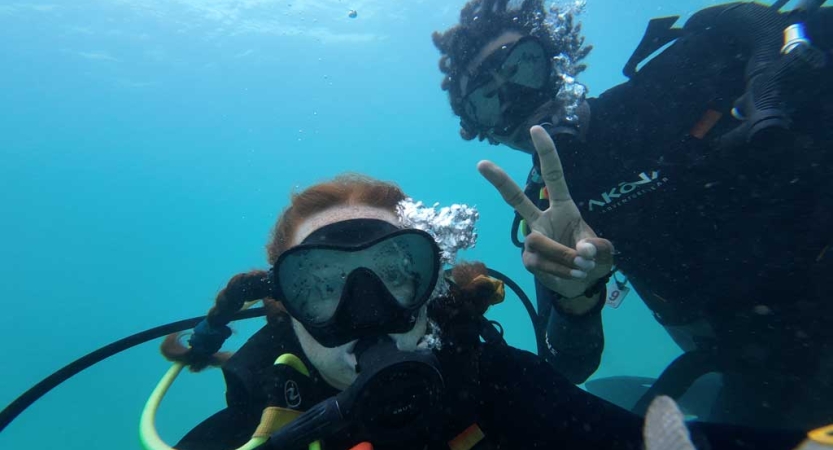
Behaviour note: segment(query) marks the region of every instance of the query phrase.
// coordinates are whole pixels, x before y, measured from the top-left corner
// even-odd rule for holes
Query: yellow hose
[[[168,390],[185,366],[181,363],[174,363],[162,378],[153,391],[145,405],[140,420],[140,428],[139,437],[143,450],[177,450],[164,442],[159,435],[155,425],[156,414],[161,403]],[[274,364],[288,364],[303,374],[309,377],[309,372],[301,360],[294,355],[284,353]],[[253,450],[260,446],[268,440],[268,436],[264,437],[253,437],[245,444],[235,450]],[[309,450],[321,450],[320,442],[316,441],[309,445]]]
[[[173,382],[185,366],[180,363],[175,363],[167,372],[160,381],[152,393],[143,410],[140,421],[140,441],[144,450],[171,450],[173,448],[164,443],[158,434],[155,425],[156,414],[162,399]]]
[[[808,433],[808,438],[817,443],[833,447],[833,424],[814,430]]]
[[[174,381],[181,372],[184,367],[182,363],[175,363],[167,372],[160,381],[152,393],[143,410],[140,421],[140,440],[142,447],[146,450],[176,450],[164,442],[159,435],[155,426],[156,413],[163,398]],[[269,438],[253,438],[237,450],[252,450],[263,444]]]

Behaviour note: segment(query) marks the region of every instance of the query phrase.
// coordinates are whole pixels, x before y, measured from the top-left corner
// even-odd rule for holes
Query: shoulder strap
[[[630,79],[637,73],[636,69],[639,64],[655,52],[665,45],[678,38],[683,35],[683,29],[679,28],[671,28],[680,16],[672,16],[670,17],[658,18],[652,19],[649,23],[641,41],[627,62],[623,69],[624,75]]]

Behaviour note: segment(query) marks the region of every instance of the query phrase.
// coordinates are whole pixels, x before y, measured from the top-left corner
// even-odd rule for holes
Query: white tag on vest
[[[607,289],[606,306],[615,309],[617,309],[621,304],[630,291],[630,289],[625,282],[618,281],[615,277],[611,277],[607,284]]]

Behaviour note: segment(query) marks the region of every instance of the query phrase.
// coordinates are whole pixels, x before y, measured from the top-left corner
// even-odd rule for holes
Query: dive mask
[[[496,50],[463,79],[462,89],[464,93],[462,99],[465,118],[475,128],[499,135],[509,134],[543,103],[550,99],[546,88],[550,79],[552,64],[542,43],[536,37],[526,36],[511,44],[503,46]]]
[[[270,271],[273,294],[319,343],[331,348],[366,337],[407,332],[415,325],[420,309],[429,299],[437,283],[441,267],[439,247],[429,233],[414,229],[401,229],[386,221],[373,219],[354,219],[328,225],[312,233],[299,245],[283,253]]]

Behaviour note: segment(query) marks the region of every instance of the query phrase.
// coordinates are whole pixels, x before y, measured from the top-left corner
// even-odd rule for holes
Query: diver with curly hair
[[[601,311],[605,304],[609,272],[591,274],[564,289],[567,270],[579,269],[574,258],[578,243],[574,236],[590,223],[600,239],[616,245],[616,287],[628,281],[683,351],[631,409],[642,414],[653,397],[663,393],[679,399],[696,380],[709,373],[722,374],[717,399],[700,419],[769,426],[811,426],[833,422],[833,324],[830,282],[833,271],[833,114],[833,8],[822,7],[823,1],[801,1],[795,10],[783,12],[784,0],[770,6],[752,2],[716,5],[697,12],[681,27],[673,27],[679,17],[655,18],[623,71],[629,80],[591,99],[577,79],[588,51],[575,19],[576,7],[544,9],[543,0],[471,0],[461,11],[459,25],[433,35],[452,110],[460,119],[462,137],[500,144],[531,154],[533,165],[523,191],[496,165],[481,161],[480,170],[516,209],[511,238],[523,251],[524,266],[535,275],[541,328],[545,328],[549,363],[575,383],[583,383],[598,367],[604,345]],[[519,210],[522,195],[544,210],[554,204],[542,180],[547,177],[533,148],[534,126],[554,139],[577,210],[574,230],[558,235],[551,230],[558,213],[542,217],[528,205]]]

